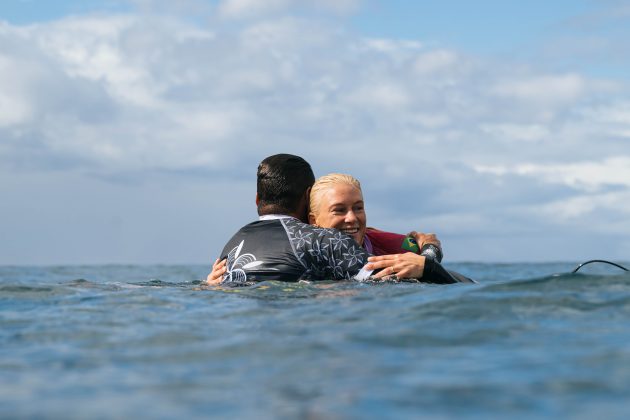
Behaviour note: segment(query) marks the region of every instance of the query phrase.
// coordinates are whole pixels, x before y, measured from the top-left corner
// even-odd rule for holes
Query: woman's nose
[[[346,217],[345,220],[347,223],[354,222],[357,220],[355,213],[352,211],[350,211],[346,213]]]

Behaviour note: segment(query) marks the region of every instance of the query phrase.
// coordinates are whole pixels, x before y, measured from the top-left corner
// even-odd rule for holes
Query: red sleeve
[[[389,232],[382,231],[374,228],[366,228],[366,235],[369,239],[372,245],[374,255],[397,254],[408,252],[402,248],[402,245],[405,235]]]

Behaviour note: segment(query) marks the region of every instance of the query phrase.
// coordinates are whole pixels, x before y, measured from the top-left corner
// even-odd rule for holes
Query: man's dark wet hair
[[[310,165],[301,157],[289,154],[277,154],[266,158],[258,165],[257,176],[258,211],[259,215],[268,214],[282,214],[295,213],[300,206],[300,202],[308,188],[314,184],[315,178]]]

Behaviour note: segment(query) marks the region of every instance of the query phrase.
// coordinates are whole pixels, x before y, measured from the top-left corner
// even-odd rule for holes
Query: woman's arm
[[[465,281],[454,277],[435,260],[410,252],[402,254],[398,254],[377,256],[368,257],[368,263],[365,268],[368,270],[381,270],[372,277],[379,279],[389,276],[394,275],[399,278],[415,278],[429,283],[446,284],[456,283]]]

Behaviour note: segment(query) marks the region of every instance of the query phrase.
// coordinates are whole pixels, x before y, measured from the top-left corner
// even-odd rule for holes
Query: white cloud
[[[52,58],[69,77],[82,78],[102,84],[114,99],[126,104],[147,107],[157,107],[161,104],[160,94],[165,84],[177,83],[177,80],[169,80],[168,75],[160,74],[161,80],[154,75],[162,69],[152,69],[152,65],[161,66],[169,64],[166,49],[213,40],[213,33],[189,28],[174,21],[162,21],[158,20],[152,23],[162,27],[145,27],[141,20],[127,16],[123,17],[91,18],[74,18],[61,21],[48,26],[32,28],[32,37],[35,44],[44,51],[50,51]],[[173,76],[178,79],[184,77],[185,73]]]
[[[349,94],[348,98],[349,106],[367,107],[366,106],[382,108],[402,108],[409,104],[410,100],[404,88],[392,82],[382,82],[376,86],[364,86],[356,91]]]
[[[244,52],[256,54],[260,57],[285,59],[290,58],[289,54],[304,55],[311,49],[330,48],[334,43],[336,33],[330,28],[316,22],[290,17],[285,17],[276,20],[257,22],[245,27],[242,31],[239,38],[241,44],[237,46],[244,50],[234,52],[239,53]]]
[[[514,79],[510,79],[499,82],[492,90],[494,94],[526,102],[531,102],[537,104],[561,104],[573,102],[583,94],[586,87],[585,81],[580,75],[574,74],[568,74],[556,76],[540,76],[528,78]]]
[[[238,18],[254,16],[284,10],[291,5],[292,0],[269,0],[265,1],[253,0],[225,0],[220,3],[218,10],[221,15],[228,18]]]
[[[422,75],[428,75],[434,73],[450,70],[457,65],[458,61],[457,55],[453,51],[443,50],[435,50],[437,51],[432,51],[421,54],[415,61],[414,66],[415,71]]]
[[[581,141],[579,149],[599,151],[592,146],[593,133],[608,124],[619,134],[629,131],[628,106],[598,96],[601,83],[575,74],[558,75],[519,70],[505,79],[507,64],[473,62],[455,51],[429,48],[417,41],[362,39],[314,21],[287,17],[245,24],[237,29],[203,28],[183,20],[127,16],[78,17],[24,28],[5,25],[2,33],[4,45],[21,45],[2,56],[0,102],[15,104],[0,112],[0,124],[8,129],[27,124],[43,146],[106,172],[109,164],[114,167],[189,168],[224,161],[223,157],[234,155],[226,144],[245,144],[267,150],[258,140],[273,141],[277,148],[290,147],[314,154],[315,159],[323,158],[329,141],[341,149],[356,150],[356,139],[362,139],[364,163],[379,162],[381,145],[387,144],[393,157],[404,165],[416,161],[451,159],[467,150],[464,166],[495,165],[509,159],[515,166],[538,154],[540,141],[546,143],[549,151],[556,154],[572,142]],[[429,144],[440,146],[417,157],[414,148]],[[505,145],[519,145],[519,154],[504,152]],[[526,107],[511,106],[512,99],[531,105]],[[575,105],[578,99],[588,99],[589,107]],[[17,148],[10,156],[21,153]]]
[[[416,51],[423,48],[422,42],[406,40],[388,39],[382,39],[372,38],[365,40],[365,50],[379,51],[385,53],[393,53],[398,54],[406,50]]]
[[[208,15],[212,8],[212,3],[206,0],[179,0],[175,1],[169,0],[125,0],[135,6],[140,12],[152,14],[166,14],[188,16],[199,16]]]
[[[548,137],[550,133],[548,127],[538,124],[521,125],[517,124],[483,124],[480,126],[481,130],[498,139],[506,141],[510,143],[517,141],[535,142],[540,141]]]
[[[630,156],[620,156],[608,158],[602,161],[580,162],[561,164],[534,164],[530,163],[511,166],[488,166],[478,165],[474,168],[481,173],[488,173],[501,176],[512,174],[540,179],[548,183],[558,183],[571,187],[591,191],[609,186],[620,186],[630,188]]]
[[[340,14],[344,14],[354,12],[358,10],[360,6],[363,2],[363,0],[310,0],[310,3],[316,8],[333,12]]]
[[[253,18],[278,13],[286,12],[296,7],[305,7],[340,14],[346,14],[357,10],[361,0],[259,0],[224,0],[219,3],[218,10],[220,16],[231,19]]]
[[[20,81],[15,79],[13,75],[25,70],[17,60],[12,61],[0,56],[0,128],[6,126],[11,126],[21,124],[29,120],[33,114],[33,110],[30,102],[26,96]]]
[[[585,196],[575,197],[563,200],[555,201],[542,205],[539,209],[541,214],[548,218],[559,221],[574,220],[584,220],[585,216],[595,214],[599,210],[613,209],[618,212],[630,217],[630,191],[624,191],[622,192],[617,192],[598,194],[592,194]],[[630,232],[630,226],[626,225],[625,231]],[[603,221],[597,224],[607,225],[606,221]]]
[[[602,124],[612,124],[628,128],[630,128],[630,102],[619,102],[621,103],[607,104],[582,110],[582,115],[592,121]]]

